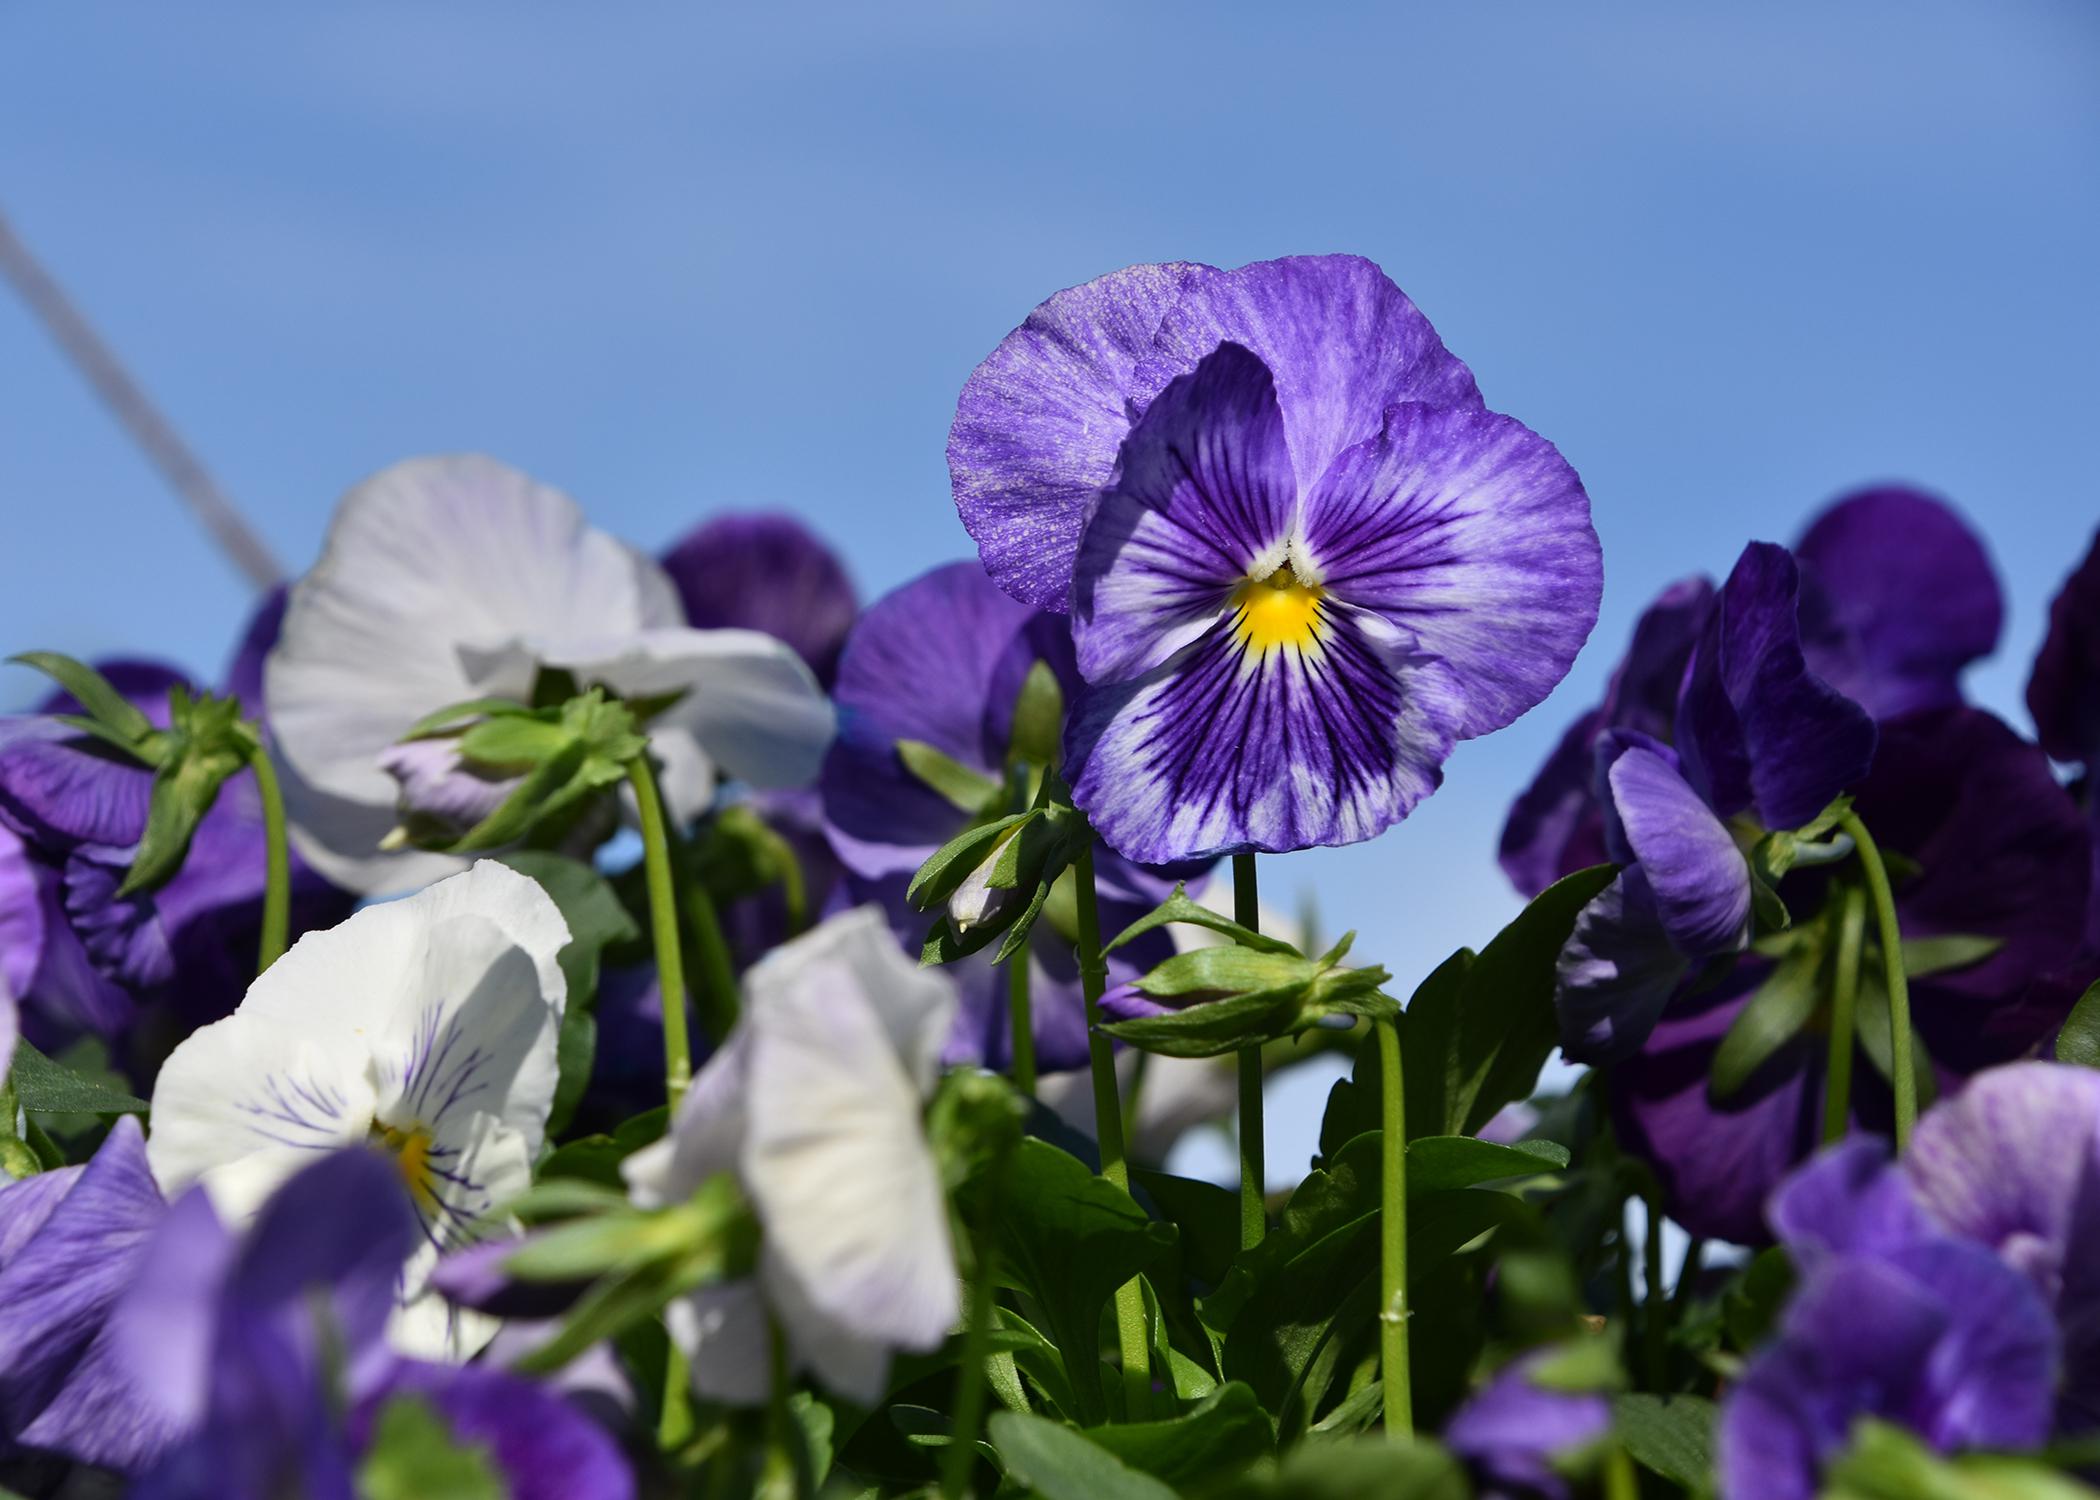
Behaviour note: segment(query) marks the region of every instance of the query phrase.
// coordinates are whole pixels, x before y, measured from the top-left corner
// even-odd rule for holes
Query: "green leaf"
[[[1239,1251],[1239,1204],[1236,1192],[1209,1182],[1135,1167],[1130,1170],[1133,1186],[1152,1199],[1166,1219],[1180,1229],[1180,1245],[1186,1269],[1202,1283],[1216,1287]]]
[[[1825,994],[1821,979],[1824,951],[1819,943],[1801,942],[1792,945],[1732,1022],[1715,1053],[1709,1081],[1709,1095],[1721,1101],[1736,1093],[1767,1060],[1798,1035],[1813,1017]]]
[[[1075,1157],[1030,1137],[1021,1141],[1010,1156],[1000,1197],[998,1262],[1003,1276],[1029,1295],[1042,1315],[1042,1329],[1061,1354],[1078,1409],[1067,1415],[1096,1424],[1108,1418],[1099,1341],[1102,1311],[1119,1285],[1159,1264],[1174,1246],[1174,1228],[1152,1221],[1125,1191],[1092,1174]]]
[[[1009,1481],[1046,1500],[1177,1500],[1175,1491],[1160,1481],[1129,1466],[1073,1429],[1041,1417],[1002,1411],[992,1416],[988,1429]]]
[[[96,669],[71,657],[52,652],[30,651],[8,658],[12,662],[29,666],[52,678],[85,708],[86,716],[110,732],[102,738],[129,748],[149,765],[158,764],[153,750],[162,738],[145,714],[130,702]]]
[[[1031,665],[1016,699],[1008,750],[1009,761],[1053,768],[1062,760],[1062,735],[1065,711],[1063,691],[1052,668],[1040,658]]]
[[[626,1191],[619,1164],[635,1152],[661,1138],[665,1132],[668,1110],[662,1105],[622,1123],[612,1134],[596,1133],[568,1142],[546,1156],[538,1170],[540,1183],[533,1193],[564,1180],[584,1181],[615,1192],[624,1200]]]
[[[1869,952],[1862,961],[1855,1020],[1857,1039],[1871,1064],[1884,1080],[1893,1080],[1893,1024],[1879,952]],[[1927,1109],[1937,1096],[1937,1081],[1929,1053],[1913,1022],[1912,1031],[1912,1058],[1919,1110]]]
[[[1275,1455],[1273,1426],[1251,1387],[1230,1383],[1219,1387],[1181,1415],[1169,1420],[1090,1427],[1083,1435],[1133,1469],[1141,1470],[1179,1490],[1209,1487],[1237,1477],[1253,1465]]]
[[[1930,937],[1902,940],[1901,949],[1906,976],[1912,979],[1962,970],[1983,962],[1997,952],[2004,944],[2004,938],[1974,934],[1944,934]]]
[[[11,1074],[21,1108],[30,1113],[108,1115],[130,1113],[145,1114],[150,1109],[147,1101],[91,1081],[51,1060],[25,1040],[18,1040]]]
[[[1184,884],[1178,884],[1168,898],[1151,912],[1129,925],[1105,946],[1104,952],[1112,951],[1170,922],[1200,927],[1226,936],[1238,947],[1261,952],[1302,956],[1297,948],[1280,938],[1247,928],[1189,898]]]
[[[1912,1435],[1895,1426],[1865,1418],[1855,1428],[1851,1447],[1832,1461],[1825,1478],[1822,1500],[2094,1500],[2095,1491],[2034,1459],[1977,1453],[1946,1460],[1931,1453]]]
[[[2100,981],[2096,981],[2082,995],[2065,1021],[2056,1043],[2055,1054],[2058,1061],[2083,1066],[2100,1068]]]
[[[1733,1348],[1745,1354],[1760,1346],[1777,1323],[1778,1317],[1795,1283],[1794,1269],[1785,1249],[1774,1245],[1760,1252],[1725,1294],[1722,1304],[1723,1321]]]
[[[927,742],[908,739],[896,741],[896,754],[907,770],[924,785],[947,800],[959,810],[974,817],[993,805],[1004,793],[1003,783],[969,768]]]
[[[1623,1394],[1612,1399],[1614,1430],[1631,1457],[1638,1463],[1665,1478],[1695,1490],[1711,1481],[1715,1406],[1710,1400],[1690,1395]]]
[[[488,1446],[460,1441],[432,1407],[416,1395],[398,1395],[387,1400],[377,1414],[369,1444],[356,1472],[357,1500],[507,1500],[508,1488]]]
[[[1375,1500],[1466,1500],[1471,1491],[1458,1461],[1433,1442],[1394,1443],[1382,1436],[1305,1444],[1286,1454],[1273,1474],[1256,1474],[1215,1493],[1211,1500]]]
[[[609,882],[591,865],[548,851],[526,850],[508,853],[501,861],[539,884],[561,912],[571,935],[557,957],[568,989],[557,1049],[558,1081],[547,1131],[550,1138],[565,1130],[588,1084],[594,1059],[596,1031],[593,1012],[604,949],[639,940],[640,927],[618,898]]]
[[[528,714],[488,718],[470,727],[458,740],[458,750],[463,758],[491,770],[508,773],[522,773],[561,753],[576,737],[567,726]]]
[[[1569,1150],[1551,1141],[1536,1140],[1504,1145],[1464,1136],[1437,1136],[1409,1140],[1406,1149],[1407,1194],[1410,1199],[1432,1192],[1450,1190],[1511,1178],[1532,1177],[1568,1167]]]

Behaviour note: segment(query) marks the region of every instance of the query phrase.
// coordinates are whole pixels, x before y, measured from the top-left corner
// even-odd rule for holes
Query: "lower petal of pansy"
[[[1665,931],[1681,952],[1694,959],[1739,949],[1747,939],[1751,904],[1749,865],[1727,829],[1661,751],[1634,747],[1617,756],[1607,775],[1615,814],[1646,882]]]
[[[1304,645],[1245,646],[1235,622],[1226,621],[1163,665],[1134,681],[1089,690],[1075,707],[1066,739],[1075,796],[1109,846],[1130,860],[1155,864],[1253,850],[1275,852],[1368,840],[1402,818],[1439,784],[1463,705],[1449,668],[1416,652],[1408,638],[1372,615],[1325,606]]]
[[[1558,959],[1556,997],[1563,1048],[1570,1059],[1591,1064],[1615,1063],[1632,1055],[1650,1035],[1670,998],[1690,972],[1686,958],[1669,939],[1640,866],[1629,866],[1578,914],[1573,931]]]

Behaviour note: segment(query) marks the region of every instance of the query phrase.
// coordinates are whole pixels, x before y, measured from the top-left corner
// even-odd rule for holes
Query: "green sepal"
[[[1274,953],[1299,954],[1298,948],[1281,938],[1249,928],[1193,900],[1187,895],[1185,883],[1179,883],[1165,901],[1152,911],[1129,925],[1104,947],[1105,954],[1165,925],[1176,922],[1208,929],[1227,937],[1239,947]]]
[[[29,651],[9,657],[9,661],[31,667],[50,677],[83,706],[86,716],[63,716],[69,724],[97,735],[111,744],[127,750],[148,766],[159,765],[162,733],[96,669],[69,656],[46,651]]]
[[[145,827],[131,864],[117,893],[120,898],[161,886],[181,869],[195,831],[217,800],[222,785],[261,751],[255,731],[241,720],[238,700],[205,694],[194,699],[178,684],[169,693],[171,724],[161,742],[161,757],[154,779]]]
[[[1056,768],[1062,760],[1062,736],[1065,711],[1064,693],[1052,668],[1040,658],[1030,666],[1016,699],[1008,745],[1008,765]]]
[[[18,1039],[10,1076],[20,1106],[27,1113],[112,1115],[128,1113],[145,1114],[151,1109],[147,1101],[88,1079],[43,1054],[26,1040]]]
[[[989,855],[999,840],[1024,823],[1042,816],[1039,808],[977,824],[952,839],[926,861],[915,874],[906,891],[906,899],[919,910],[929,910],[947,900],[977,866]]]
[[[1994,955],[2004,944],[2004,938],[1977,934],[1952,933],[1901,941],[1901,951],[1905,974],[1912,979],[1950,973],[1973,967]]]
[[[473,720],[532,715],[535,711],[530,706],[508,698],[489,697],[462,701],[439,709],[418,720],[400,737],[402,742],[444,736],[457,732]]]
[[[906,769],[925,786],[948,801],[959,810],[973,817],[979,816],[999,801],[1004,791],[1004,784],[969,768],[927,742],[902,738],[896,742],[896,754]]]
[[[1770,974],[1736,1016],[1714,1054],[1708,1084],[1709,1097],[1720,1102],[1737,1092],[1767,1060],[1797,1036],[1814,1016],[1825,996],[1821,980],[1825,951],[1819,942],[1803,941],[1789,948]]]
[[[1234,947],[1202,948],[1168,958],[1136,982],[1136,989],[1156,999],[1186,1002],[1170,1013],[1105,1024],[1101,1030],[1144,1051],[1184,1058],[1210,1057],[1306,1032],[1336,1015],[1385,1019],[1399,1014],[1398,1004],[1379,992],[1390,976],[1382,967],[1348,968],[1338,965],[1353,933],[1320,959]]]

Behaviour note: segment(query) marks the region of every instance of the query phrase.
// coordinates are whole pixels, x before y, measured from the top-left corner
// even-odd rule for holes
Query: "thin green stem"
[[[1659,1187],[1650,1180],[1643,1188],[1646,1228],[1643,1252],[1645,1291],[1642,1314],[1644,1352],[1649,1389],[1660,1394],[1668,1391],[1668,1345],[1671,1305],[1665,1293],[1663,1242],[1664,1214]]]
[[[1849,1122],[1849,1103],[1855,1047],[1856,1009],[1865,923],[1866,893],[1857,886],[1845,885],[1841,894],[1840,924],[1829,1029],[1822,1139],[1826,1145],[1844,1138]]]
[[[662,1005],[667,1104],[674,1115],[691,1081],[691,1053],[686,1022],[686,989],[680,943],[679,914],[668,831],[654,775],[644,753],[629,761],[628,774],[640,816],[653,939]]]
[[[266,971],[283,953],[288,945],[290,878],[288,837],[282,792],[267,749],[258,742],[248,757],[254,772],[264,815],[266,863],[266,879],[257,974]]]
[[[658,1448],[668,1454],[683,1446],[692,1434],[693,1423],[692,1400],[688,1362],[676,1343],[667,1341],[668,1348],[663,1396],[658,1425]]]
[[[941,1484],[942,1500],[961,1500],[969,1491],[969,1481],[977,1463],[976,1443],[983,1424],[989,1388],[986,1368],[995,1313],[994,1238],[990,1227],[998,1221],[998,1198],[1004,1175],[1004,1159],[989,1164],[980,1221],[973,1236],[976,1259],[949,1445],[943,1457]],[[1025,955],[1017,955],[1017,961],[1025,962]]]
[[[1622,1445],[1614,1444],[1605,1460],[1603,1477],[1606,1500],[1639,1500],[1639,1487],[1636,1473],[1629,1453]]]
[[[1390,1019],[1375,1023],[1381,1078],[1381,1164],[1382,1168],[1380,1341],[1385,1430],[1390,1440],[1408,1441],[1413,1433],[1407,1292],[1407,1221],[1404,1075],[1398,1026]]]
[[[1090,1064],[1102,1175],[1116,1187],[1128,1191],[1129,1181],[1121,1105],[1111,1045],[1101,1026],[1099,1001],[1106,986],[1106,962],[1103,955],[1094,874],[1093,844],[1089,842],[1074,863],[1078,959],[1088,1031]],[[1116,1290],[1115,1302],[1127,1420],[1143,1420],[1149,1415],[1151,1402],[1150,1352],[1143,1289],[1135,1277]]]
[[[1037,1082],[1028,950],[1025,944],[1009,960],[1007,968],[1012,1082],[1020,1093],[1031,1096],[1035,1093]]]
[[[1874,906],[1881,949],[1891,1026],[1891,1069],[1895,1108],[1895,1144],[1899,1153],[1907,1148],[1917,1112],[1917,1101],[1907,978],[1904,966],[1900,927],[1888,875],[1878,847],[1857,815],[1848,813],[1838,825],[1853,838]]]
[[[1240,1245],[1243,1250],[1260,1244],[1266,1231],[1265,1170],[1265,1131],[1263,1111],[1263,1068],[1259,1044],[1240,1048],[1237,1054],[1238,1090],[1238,1146],[1240,1181]],[[1255,854],[1245,853],[1233,856],[1233,885],[1235,921],[1251,930],[1259,930],[1259,900]]]

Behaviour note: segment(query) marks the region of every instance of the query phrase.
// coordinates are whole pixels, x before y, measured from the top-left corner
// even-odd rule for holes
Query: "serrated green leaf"
[[[1466,1136],[1437,1136],[1410,1140],[1405,1148],[1408,1198],[1431,1192],[1456,1189],[1499,1180],[1533,1176],[1565,1169],[1570,1162],[1567,1148],[1550,1141],[1537,1140],[1505,1145]]]
[[[1132,1468],[1073,1429],[1041,1417],[1013,1412],[999,1412],[992,1416],[988,1430],[1009,1481],[1043,1500],[1177,1500],[1175,1491],[1157,1479]]]
[[[1659,1396],[1640,1392],[1616,1396],[1611,1404],[1615,1433],[1633,1460],[1655,1473],[1693,1490],[1710,1483],[1713,1473],[1712,1446],[1716,1410],[1713,1402],[1693,1395]]]
[[[2100,981],[2096,981],[2084,992],[2066,1019],[2057,1040],[2054,1054],[2059,1062],[2100,1069]]]
[[[1709,1096],[1723,1101],[1739,1090],[1765,1062],[1797,1036],[1813,1017],[1825,996],[1822,981],[1824,950],[1820,944],[1803,942],[1790,947],[1769,976],[1738,1013],[1714,1054],[1709,1081]]]
[[[102,1115],[149,1112],[148,1102],[88,1080],[50,1059],[25,1040],[17,1040],[11,1076],[21,1108],[30,1113]]]
[[[357,1500],[508,1500],[509,1490],[489,1446],[459,1439],[434,1409],[418,1396],[405,1394],[389,1397],[379,1409],[356,1476]]]
[[[1083,1435],[1133,1469],[1147,1473],[1178,1490],[1210,1488],[1238,1477],[1256,1464],[1275,1455],[1273,1426],[1252,1388],[1235,1382],[1219,1386],[1181,1415],[1168,1420],[1098,1426],[1087,1429]]]
[[[150,765],[158,760],[150,757],[161,736],[144,713],[131,703],[96,669],[71,657],[52,652],[32,651],[10,656],[9,661],[29,666],[52,678],[83,707],[87,716],[109,732],[102,737],[132,750]]]
[[[926,741],[901,739],[896,742],[896,754],[906,770],[922,784],[948,801],[960,811],[974,817],[991,807],[1004,793],[1003,783],[970,768]]]

